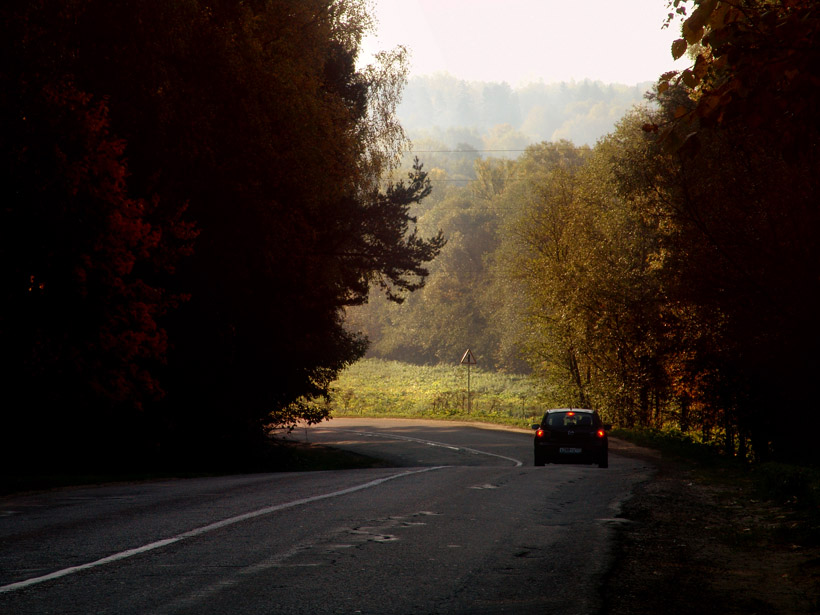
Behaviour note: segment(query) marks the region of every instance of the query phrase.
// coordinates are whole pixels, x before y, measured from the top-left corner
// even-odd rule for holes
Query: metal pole
[[[470,377],[470,369],[471,367],[469,363],[467,365],[467,387],[468,391],[467,404],[467,408],[468,416],[471,412],[471,400]]]

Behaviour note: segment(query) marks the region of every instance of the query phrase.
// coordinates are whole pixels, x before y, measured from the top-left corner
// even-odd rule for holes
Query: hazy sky
[[[671,41],[679,37],[679,25],[661,30],[667,11],[666,0],[371,0],[377,17],[377,35],[364,41],[360,63],[367,63],[375,51],[390,49],[401,43],[411,50],[411,76],[447,72],[458,78],[480,81],[505,81],[514,86],[531,81],[556,82],[588,79],[627,84],[656,80],[664,71],[687,66],[685,59],[674,64],[670,52]]]

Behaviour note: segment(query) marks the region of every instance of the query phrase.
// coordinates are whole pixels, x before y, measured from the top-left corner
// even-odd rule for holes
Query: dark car
[[[597,412],[587,409],[553,409],[546,412],[540,423],[532,426],[536,430],[534,441],[534,464],[541,467],[547,463],[585,463],[596,464],[602,468],[608,468],[608,441],[606,431],[612,427],[604,424]]]

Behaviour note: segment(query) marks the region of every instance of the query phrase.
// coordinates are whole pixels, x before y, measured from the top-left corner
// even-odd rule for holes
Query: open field
[[[468,409],[467,366],[419,366],[393,361],[366,359],[353,365],[343,372],[333,387],[334,397],[331,403],[334,416],[387,416],[413,418],[440,418],[482,421],[528,427],[535,417],[540,417],[544,410],[543,395],[533,380],[524,375],[493,373],[472,367],[470,371],[470,403]]]

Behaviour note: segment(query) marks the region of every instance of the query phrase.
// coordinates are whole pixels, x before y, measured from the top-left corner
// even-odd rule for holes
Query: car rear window
[[[554,428],[587,427],[591,428],[593,425],[593,415],[588,413],[578,413],[569,411],[567,412],[555,412],[547,414],[547,426]]]

